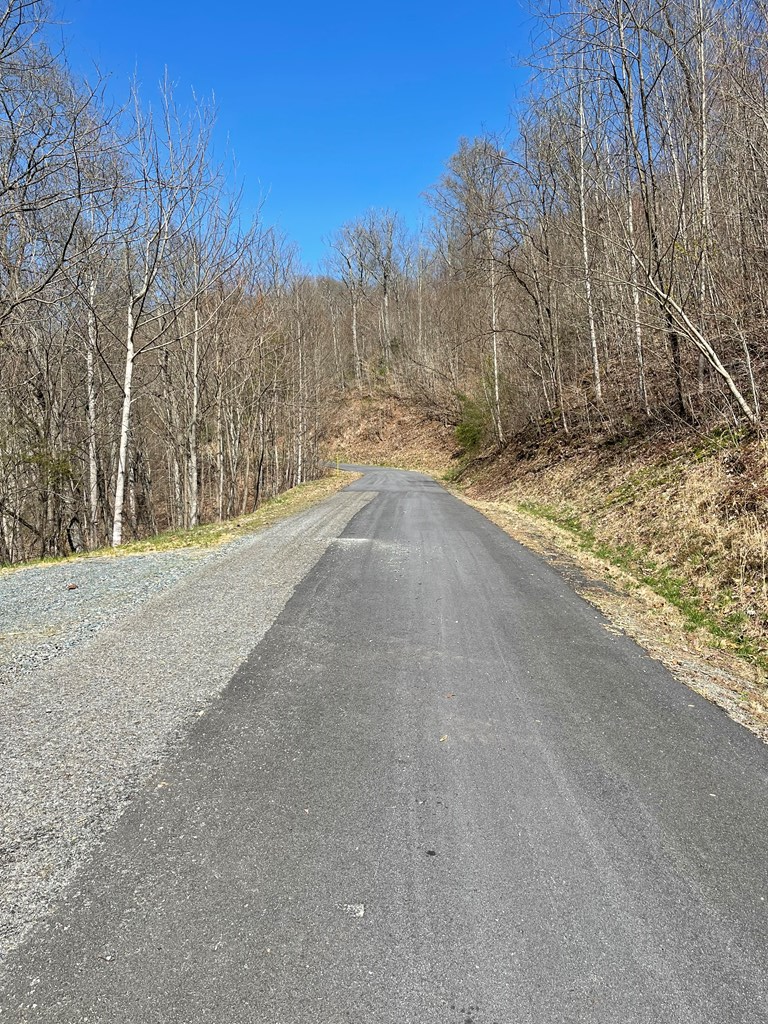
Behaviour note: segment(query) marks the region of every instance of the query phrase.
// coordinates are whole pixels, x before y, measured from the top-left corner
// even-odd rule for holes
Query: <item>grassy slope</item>
[[[471,466],[462,479],[468,496],[516,504],[518,510],[568,531],[580,548],[620,568],[680,610],[690,630],[705,630],[714,644],[733,650],[764,670],[768,667],[768,532],[768,490],[765,442],[721,433],[672,439],[663,433],[617,442],[607,438],[590,438],[589,443],[565,445],[554,441],[510,450],[489,465]]]

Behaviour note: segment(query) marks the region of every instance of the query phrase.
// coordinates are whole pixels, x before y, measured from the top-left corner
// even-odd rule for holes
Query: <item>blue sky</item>
[[[245,203],[254,208],[262,194],[267,194],[265,216],[299,244],[304,261],[315,270],[324,252],[323,238],[372,207],[398,209],[414,229],[423,215],[422,192],[438,179],[460,136],[502,129],[526,73],[514,67],[515,60],[527,51],[532,22],[520,3],[488,0],[483,4],[392,0],[374,4],[341,2],[264,4],[233,0],[217,3],[194,0],[134,0],[129,4],[104,0],[57,0],[56,6],[71,62],[77,71],[97,65],[112,76],[115,94],[121,96],[135,68],[145,94],[149,99],[166,66],[182,100],[193,87],[199,95],[216,94],[219,140],[230,139],[245,186]]]

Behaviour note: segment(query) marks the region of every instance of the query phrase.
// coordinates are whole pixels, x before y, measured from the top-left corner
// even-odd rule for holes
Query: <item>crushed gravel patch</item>
[[[0,812],[0,957],[5,956],[55,904],[73,875],[140,786],[190,724],[222,690],[277,617],[296,586],[373,494],[346,491],[266,530],[211,550],[198,549],[88,560],[19,571],[0,578]]]
[[[0,686],[10,683],[21,670],[37,667],[90,639],[104,626],[123,617],[148,600],[158,596],[201,567],[230,554],[235,546],[248,543],[249,538],[241,538],[225,549],[186,549],[136,555],[108,556],[19,570],[0,577]]]

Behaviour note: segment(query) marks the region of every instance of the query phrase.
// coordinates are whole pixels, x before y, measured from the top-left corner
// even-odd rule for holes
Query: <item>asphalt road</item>
[[[169,763],[125,813],[55,916],[11,959],[5,975],[0,1021],[273,1024],[480,1024],[765,1022],[768,1016],[768,748],[675,680],[631,642],[608,631],[604,620],[548,566],[424,476],[375,469],[352,486],[377,493],[304,579],[273,626]],[[232,615],[249,594],[232,593]]]

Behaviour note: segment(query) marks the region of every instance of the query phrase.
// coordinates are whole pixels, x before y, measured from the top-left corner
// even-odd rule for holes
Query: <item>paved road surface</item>
[[[51,923],[9,962],[0,1021],[263,1024],[477,1024],[765,1022],[768,1017],[767,747],[676,681],[628,640],[611,634],[596,611],[573,594],[556,572],[424,476],[376,469],[352,486],[379,494],[356,516],[298,588],[275,624],[179,753],[124,815]],[[249,595],[232,593],[232,615]]]

